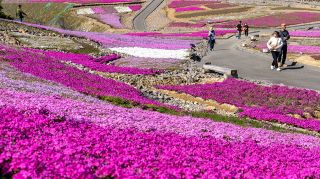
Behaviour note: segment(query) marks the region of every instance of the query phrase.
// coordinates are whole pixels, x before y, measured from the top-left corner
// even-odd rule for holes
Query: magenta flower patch
[[[200,11],[205,9],[200,7],[195,6],[191,6],[189,7],[185,7],[175,8],[175,11],[178,12],[193,11]]]
[[[268,86],[261,86],[248,82],[232,79],[228,79],[223,82],[210,84],[179,86],[161,86],[160,89],[172,90],[182,92],[206,99],[212,99],[221,103],[231,104],[241,108],[244,110],[243,115],[254,118],[271,121],[276,121],[282,123],[290,124],[299,127],[319,131],[320,127],[320,120],[310,119],[297,119],[286,115],[289,114],[298,114],[303,116],[306,113],[314,114],[314,111],[319,110],[320,94],[315,91],[276,86],[266,87]]]

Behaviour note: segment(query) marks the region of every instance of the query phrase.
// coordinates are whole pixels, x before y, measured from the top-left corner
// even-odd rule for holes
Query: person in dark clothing
[[[246,37],[248,37],[249,31],[249,27],[247,23],[245,23],[243,27],[244,31]]]
[[[286,29],[286,24],[281,24],[280,36],[283,42],[283,44],[280,55],[278,61],[280,67],[284,67],[286,66],[285,62],[286,62],[288,46],[287,42],[290,38],[290,34],[289,33]]]
[[[211,27],[208,33],[208,42],[210,49],[210,51],[213,51],[215,43],[215,32],[213,28],[214,27]]]
[[[19,18],[20,22],[23,22],[24,17],[28,15],[22,10],[22,5],[18,5],[18,8],[16,12],[16,16]]]
[[[239,21],[239,24],[237,24],[236,28],[238,32],[237,37],[239,40],[241,38],[242,26],[242,21]]]

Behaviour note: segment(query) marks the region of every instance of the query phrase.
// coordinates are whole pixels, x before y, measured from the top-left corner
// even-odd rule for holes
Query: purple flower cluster
[[[57,96],[67,96],[68,98],[80,100],[84,101],[95,102],[100,101],[96,98],[94,98],[90,96],[79,93],[68,88],[62,85],[56,83],[45,81],[41,79],[29,74],[25,74],[18,71],[6,64],[0,63],[0,88],[14,90],[30,92],[38,94],[43,94]]]
[[[212,99],[217,101],[220,103],[228,103],[242,108],[249,107],[259,107],[273,111],[278,111],[273,116],[268,115],[272,112],[261,113],[266,110],[260,110],[261,116],[268,116],[269,120],[273,120],[277,113],[282,115],[286,119],[281,120],[277,119],[278,122],[293,121],[291,118],[287,120],[287,114],[298,114],[303,116],[305,112],[313,115],[316,110],[319,110],[320,100],[320,94],[314,91],[284,87],[275,85],[270,87],[257,85],[249,82],[233,79],[229,79],[219,83],[195,85],[179,86],[163,86],[158,88],[169,90],[179,91],[206,99]],[[320,125],[320,121],[316,121],[310,118],[310,126],[318,126],[311,128],[318,131]],[[306,127],[305,123],[302,118],[300,124],[296,125],[296,122],[292,122],[288,123],[300,127]],[[258,112],[257,114],[251,114],[254,116],[258,116]]]
[[[186,116],[182,117],[172,116],[144,110],[138,109],[128,109],[115,106],[100,101],[86,102],[78,100],[67,99],[58,95],[48,96],[41,94],[37,94],[4,89],[0,89],[0,106],[13,107],[28,113],[34,111],[50,111],[49,117],[61,116],[69,120],[85,121],[96,124],[103,127],[108,126],[121,130],[132,128],[142,132],[156,131],[166,133],[173,133],[188,137],[195,136],[201,137],[206,136],[213,137],[220,140],[224,139],[235,142],[244,142],[248,140],[253,140],[262,146],[267,146],[280,144],[287,145],[295,145],[301,147],[313,148],[320,146],[320,139],[300,134],[282,133],[254,128],[244,128],[231,124],[219,122],[215,122],[205,119],[194,118]]]
[[[316,46],[304,45],[289,45],[288,48],[288,52],[296,53],[300,53],[315,54],[320,54],[320,46]]]
[[[143,7],[139,4],[137,5],[129,5],[128,7],[133,11],[138,11]]]
[[[320,30],[312,30],[306,31],[296,30],[298,31],[294,31],[290,32],[291,37],[292,36],[299,37],[315,37],[319,38],[320,36]]]
[[[31,49],[26,49],[24,50],[28,52],[26,53],[32,53],[29,55],[43,55],[46,57],[52,58],[54,60],[68,62],[66,61],[70,61],[76,64],[78,64],[96,71],[111,73],[133,74],[138,75],[151,75],[162,72],[160,70],[146,69],[121,67],[110,65],[103,64],[119,59],[121,57],[120,56],[116,54],[112,54],[100,57],[101,58],[95,58],[88,55],[82,54],[67,53],[54,51],[47,51]]]
[[[240,109],[244,110],[239,114],[242,117],[248,117],[254,119],[266,121],[277,122],[281,123],[288,124],[298,127],[315,131],[320,132],[320,120],[318,119],[299,119],[289,116],[283,115],[283,111],[272,111],[265,107],[260,108],[252,107],[244,107]]]
[[[6,53],[1,54],[1,57],[9,61],[9,63],[17,69],[23,72],[28,73],[43,79],[59,83],[63,85],[71,88],[82,93],[89,94],[95,96],[110,96],[123,98],[129,100],[134,101],[141,104],[153,104],[157,105],[160,103],[153,101],[141,96],[140,92],[134,88],[126,84],[110,79],[103,78],[99,76],[85,72],[86,71],[79,70],[70,66],[67,66],[55,58],[48,56],[30,52],[22,49],[18,50],[11,48],[7,48],[3,46],[0,48]],[[96,64],[103,65],[92,61],[85,64],[90,64],[94,63]]]
[[[1,149],[0,156],[1,173],[7,174],[17,171],[12,177],[19,178],[69,178],[73,177],[78,178],[112,177],[119,178],[142,178],[155,177],[168,178],[172,177],[179,178],[188,178],[199,177],[204,178],[241,177],[245,178],[256,177],[288,177],[292,178],[309,177],[316,177],[319,172],[319,148],[306,149],[292,145],[286,146],[281,144],[261,147],[254,141],[249,140],[241,143],[218,140],[211,137],[185,137],[172,133],[165,133],[154,131],[142,133],[134,129],[117,130],[111,127],[100,127],[93,124],[67,120],[59,116],[51,117],[47,116],[50,111],[42,111],[38,113],[24,113],[12,108],[0,108],[0,134],[5,137],[0,138]]]
[[[78,60],[79,62],[90,61],[96,62],[99,63],[107,63],[121,58],[121,56],[117,54],[111,54],[99,57],[100,58],[96,58],[86,54],[82,54],[68,53],[56,51],[47,51],[34,49],[28,48],[26,48],[23,50],[33,53],[41,54],[45,56],[58,59],[64,61],[71,61],[73,62]]]
[[[20,1],[14,0],[4,0],[4,2],[13,3],[47,3],[51,2],[56,3],[73,3],[82,4],[99,3],[115,3],[132,2],[137,2],[134,0],[18,0]]]
[[[279,24],[285,23],[288,25],[302,24],[307,23],[319,21],[320,17],[320,13],[310,12],[291,12],[293,13],[282,14],[284,15],[279,15],[279,14],[260,17],[249,19],[243,19],[242,22],[247,23],[251,27],[276,27],[281,25]],[[239,21],[234,20],[229,22],[216,25],[214,26],[217,28],[235,28],[235,27],[238,22]]]

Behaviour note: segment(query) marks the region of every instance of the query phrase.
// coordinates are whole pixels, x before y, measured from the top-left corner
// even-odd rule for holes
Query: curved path
[[[145,24],[146,19],[153,11],[159,7],[164,0],[151,0],[145,8],[144,8],[134,17],[133,22],[134,29],[141,31],[145,31],[147,30],[146,23]]]
[[[272,59],[271,55],[259,54],[252,53],[245,51],[239,50],[236,45],[241,42],[234,37],[226,40],[218,40],[217,42],[215,51],[211,52],[206,56],[203,59],[198,65],[202,65],[207,62],[210,62],[214,65],[237,69],[239,74],[239,77],[254,80],[259,80],[273,83],[274,84],[282,84],[290,86],[312,89],[320,91],[320,68],[306,65],[298,64],[294,66],[291,66],[285,69],[280,72],[276,71],[270,69]],[[298,68],[303,66],[303,68]]]

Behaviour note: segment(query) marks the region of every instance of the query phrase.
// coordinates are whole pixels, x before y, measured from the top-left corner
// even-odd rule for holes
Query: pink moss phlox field
[[[70,53],[55,51],[49,51],[33,49],[29,48],[25,48],[24,50],[29,52],[36,53],[40,55],[44,55],[44,56],[58,59],[62,61],[73,61],[71,62],[78,61],[82,62],[87,61],[92,61],[100,63],[105,63],[113,61],[118,59],[122,57],[121,56],[117,54],[111,54],[103,56],[96,58],[86,54],[80,54]]]
[[[0,163],[5,166],[2,173],[8,173],[18,169],[17,177],[29,177],[34,176],[43,178],[48,177],[57,177],[61,178],[68,177],[84,178],[105,177],[110,176],[115,178],[160,176],[165,178],[170,177],[191,177],[195,176],[208,178],[215,177],[229,177],[236,176],[241,177],[270,176],[313,177],[319,169],[314,167],[319,163],[319,153],[314,150],[307,150],[293,146],[277,146],[263,147],[259,146],[252,141],[241,143],[231,143],[210,138],[182,137],[175,134],[154,132],[140,133],[133,129],[119,130],[108,127],[102,128],[89,123],[83,123],[72,121],[61,121],[49,118],[44,114],[31,113],[25,114],[11,108],[0,108],[1,136],[7,136],[1,139],[2,149]],[[270,158],[277,159],[282,162],[276,162]],[[218,165],[212,161],[220,161]],[[245,150],[248,155],[242,155]],[[259,152],[259,157],[254,154]]]
[[[0,157],[1,173],[8,174],[13,173],[14,178],[36,177],[41,178],[89,178],[105,177],[126,178],[153,178],[157,177],[166,178],[192,178],[196,176],[200,178],[214,178],[233,177],[246,178],[267,177],[314,178],[319,174],[320,158],[319,147],[308,149],[292,145],[282,145],[281,143],[269,146],[261,146],[252,140],[241,142],[231,142],[210,137],[186,137],[171,133],[152,131],[142,133],[134,129],[118,130],[108,126],[102,127],[89,123],[63,119],[59,116],[49,117],[50,111],[45,111],[24,113],[12,108],[0,107],[0,142],[1,146]]]
[[[270,87],[266,86],[260,86],[252,83],[233,79],[229,79],[222,82],[218,83],[198,85],[180,86],[164,86],[160,87],[161,89],[172,90],[182,92],[196,96],[206,99],[212,99],[217,101],[220,103],[226,103],[234,105],[242,108],[245,107],[260,107],[268,109],[272,111],[276,111],[284,116],[288,114],[295,114],[304,115],[304,113],[309,113],[313,115],[315,111],[319,109],[320,94],[315,91],[284,87],[275,85]],[[302,120],[300,127],[304,126],[303,121]],[[320,126],[320,120],[319,122],[315,122]],[[315,121],[311,120],[312,124]],[[317,130],[319,128],[312,128]]]
[[[175,11],[178,12],[185,12],[188,11],[186,12],[191,11],[198,11],[205,10],[205,9],[200,7],[194,6],[188,6],[190,7],[185,7],[175,8]]]
[[[0,69],[1,67],[0,76],[0,88],[11,90],[14,90],[30,92],[37,94],[57,96],[67,96],[72,99],[75,99],[83,101],[97,102],[100,101],[96,98],[86,95],[80,93],[62,85],[57,83],[46,81],[42,79],[36,77],[30,74],[22,73],[11,67],[8,64],[0,63]]]
[[[277,122],[281,123],[288,124],[305,129],[312,130],[318,132],[320,132],[320,120],[318,119],[298,119],[290,116],[284,115],[281,111],[269,110],[268,108],[264,107],[260,108],[250,107],[244,107],[240,109],[244,110],[239,114],[242,117],[248,117],[254,119],[266,121]]]
[[[50,3],[48,2],[57,3],[71,3],[82,4],[99,3],[115,3],[132,2],[137,2],[134,0],[18,0],[4,0],[4,3]]]
[[[315,54],[320,54],[320,46],[315,46],[299,45],[289,45],[288,47],[288,51],[294,53],[300,53]]]
[[[172,50],[181,49],[189,49],[191,43],[195,44],[197,42],[193,40],[171,39],[161,39],[153,37],[140,37],[117,34],[107,33],[88,32],[74,31],[67,30],[36,24],[26,23],[22,23],[30,26],[39,28],[49,30],[72,36],[83,37],[101,43],[103,46],[108,48],[113,47],[141,47],[145,48],[166,49]]]
[[[36,54],[30,54],[33,55],[44,55],[45,57],[49,57],[53,59],[54,60],[68,62],[66,61],[70,61],[76,64],[83,65],[83,66],[97,71],[111,73],[117,73],[141,75],[151,75],[162,72],[159,70],[147,69],[133,68],[119,67],[111,65],[109,65],[103,64],[109,62],[116,60],[120,58],[120,56],[116,54],[112,54],[104,56],[98,58],[94,58],[88,55],[80,54],[68,53],[52,51],[47,51],[30,49],[26,49],[26,51],[30,52],[34,52]]]
[[[124,83],[120,82],[110,79],[103,78],[99,76],[80,70],[70,66],[67,66],[58,60],[49,56],[41,55],[23,50],[17,50],[10,48],[6,48],[2,46],[1,48],[5,51],[5,54],[1,54],[1,57],[9,61],[9,63],[17,69],[23,72],[31,74],[43,79],[59,83],[72,89],[78,91],[82,93],[89,94],[95,96],[109,96],[122,98],[142,104],[152,104],[159,105],[159,103],[153,101],[141,96],[140,92],[134,88]],[[131,68],[119,67],[124,69],[129,69]],[[95,62],[91,62],[100,65],[102,64]]]
[[[142,7],[143,6],[139,4],[137,5],[129,5],[128,7],[133,11],[139,11]]]
[[[290,34],[291,36],[298,37],[315,37],[319,38],[320,36],[320,30],[314,30],[304,31],[298,30],[296,31],[291,31]]]
[[[143,132],[156,131],[166,133],[173,133],[189,137],[193,136],[204,137],[213,137],[218,139],[236,142],[244,142],[248,140],[253,140],[258,144],[262,146],[268,146],[280,144],[285,145],[293,145],[305,148],[312,148],[320,146],[320,139],[314,137],[301,134],[283,133],[255,128],[245,128],[231,124],[220,122],[216,122],[206,119],[194,118],[187,116],[173,116],[136,108],[132,109],[123,108],[111,105],[102,101],[85,102],[81,100],[73,100],[57,95],[52,95],[48,96],[40,93],[34,93],[3,89],[0,89],[0,106],[14,107],[27,113],[34,111],[45,112],[51,117],[58,116],[62,117],[68,120],[72,120],[85,121],[96,124],[103,127],[106,126],[121,130],[131,128]]]
[[[254,18],[250,19],[242,19],[243,24],[244,23],[248,23],[249,27],[275,27],[279,26],[283,23],[286,23],[287,25],[291,25],[307,23],[319,21],[320,17],[320,13],[310,12],[290,12],[292,13],[288,13],[280,15],[272,15],[261,17]],[[236,20],[216,25],[213,27],[220,28],[235,28],[235,27],[238,22],[239,21]]]
[[[305,176],[312,176],[318,173],[319,167],[309,167],[309,165],[318,166],[320,139],[300,134],[286,134],[262,129],[244,128],[224,123],[217,123],[209,120],[186,117],[176,117],[138,109],[127,109],[97,102],[93,103],[86,103],[62,98],[58,96],[48,96],[4,90],[0,90],[0,121],[0,136],[7,136],[0,139],[4,147],[0,153],[1,165],[5,165],[3,173],[9,172],[18,168],[20,169],[16,177],[28,175],[42,177],[53,177],[86,176],[86,178],[110,175],[119,177],[138,176],[160,176],[175,175],[180,176],[182,171],[186,176],[193,175],[202,168],[199,177],[247,176],[264,175],[300,177]],[[158,165],[158,170],[154,170],[154,162]],[[40,164],[41,162],[42,170],[38,170]],[[8,144],[12,139],[16,142]],[[275,167],[268,167],[275,164]],[[142,170],[137,172],[137,168]],[[97,170],[89,170],[93,168]]]

